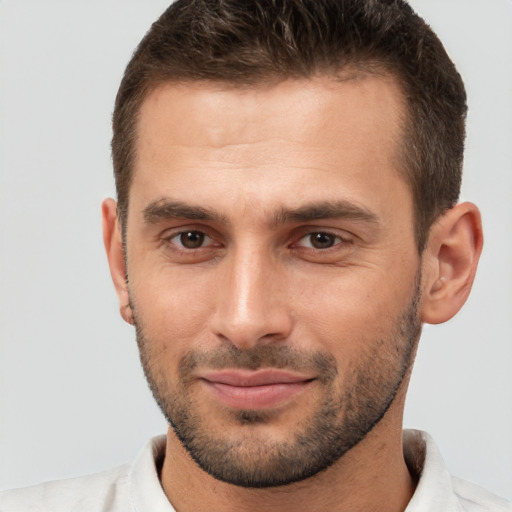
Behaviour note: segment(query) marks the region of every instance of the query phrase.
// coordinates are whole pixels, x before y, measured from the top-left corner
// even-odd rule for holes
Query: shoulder
[[[456,477],[452,477],[453,491],[458,497],[464,511],[471,512],[512,512],[512,503],[509,502],[493,494],[481,487],[470,482],[460,479]]]
[[[173,512],[160,484],[158,472],[165,453],[166,435],[152,438],[143,446],[133,463],[99,473],[86,476],[45,483],[31,487],[0,492],[0,512],[128,512],[136,510],[144,510]]]
[[[79,512],[93,512],[97,510],[126,511],[129,502],[128,477],[130,466],[126,465],[96,474],[81,477],[49,482],[30,487],[0,492],[0,512],[66,512],[70,511]]]

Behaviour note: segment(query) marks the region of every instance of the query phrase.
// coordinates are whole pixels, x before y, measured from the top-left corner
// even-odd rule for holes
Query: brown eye
[[[310,247],[317,249],[327,249],[335,245],[339,241],[339,237],[336,236],[329,233],[321,232],[313,233],[308,235]]]
[[[175,239],[177,244],[182,246],[187,249],[194,249],[202,247],[205,241],[208,237],[203,232],[197,231],[185,231],[173,238]]]

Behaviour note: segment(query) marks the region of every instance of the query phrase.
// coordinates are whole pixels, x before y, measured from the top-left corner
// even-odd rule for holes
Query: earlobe
[[[483,244],[483,239],[480,212],[473,203],[461,203],[452,208],[433,225],[430,231],[429,240],[423,256],[423,268],[422,321],[427,323],[436,324],[444,322],[453,317],[461,308],[468,298],[474,279]]]
[[[112,199],[104,199],[102,206],[103,234],[104,245],[107,255],[111,275],[118,297],[121,316],[126,322],[133,325],[133,313],[130,305],[128,288],[128,284],[126,278],[126,269],[121,230],[117,216],[117,203]]]

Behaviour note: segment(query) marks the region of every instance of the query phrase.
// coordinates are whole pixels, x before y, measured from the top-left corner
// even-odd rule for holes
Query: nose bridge
[[[260,343],[266,343],[287,337],[291,328],[291,320],[286,302],[284,301],[282,284],[284,280],[283,271],[278,260],[264,244],[255,242],[236,245],[223,263],[223,280],[220,285],[213,329],[216,335],[228,340],[241,349],[249,349]]]

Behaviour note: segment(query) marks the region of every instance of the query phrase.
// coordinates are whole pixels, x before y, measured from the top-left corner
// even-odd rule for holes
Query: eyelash
[[[351,240],[338,234],[323,230],[317,231],[309,231],[302,234],[299,239],[290,246],[293,248],[301,248],[314,251],[325,252],[335,248],[340,245],[350,244]],[[201,249],[206,249],[211,248],[212,244],[203,245],[205,240],[209,240],[213,243],[213,238],[204,231],[200,229],[190,229],[172,233],[170,236],[165,237],[164,241],[178,248],[177,250],[188,252],[195,251]],[[185,235],[192,235],[192,234],[201,236],[200,244],[196,247],[186,247],[183,243],[182,237]],[[312,237],[318,237],[330,238],[333,242],[327,247],[314,247],[312,241]],[[308,246],[299,243],[309,239],[310,242]],[[178,242],[173,242],[174,239],[182,239]]]
[[[323,252],[327,251],[330,249],[334,249],[338,246],[350,243],[349,239],[338,234],[327,231],[311,231],[303,235],[298,241],[295,245],[308,249]],[[320,237],[331,238],[332,244],[327,247],[314,247],[313,242],[313,237],[316,236],[318,241],[320,241]],[[304,240],[309,240],[309,246],[304,246],[299,243]]]
[[[197,249],[203,249],[209,246],[204,246],[201,242],[201,245],[197,247],[186,247],[182,242],[180,243],[173,242],[174,239],[183,237],[185,235],[189,235],[193,234],[200,235],[200,237],[203,237],[203,242],[205,238],[206,239],[213,241],[213,240],[208,234],[201,230],[197,229],[192,229],[188,230],[185,230],[174,233],[170,236],[165,237],[165,241],[178,247],[182,250],[187,251],[193,251]]]

